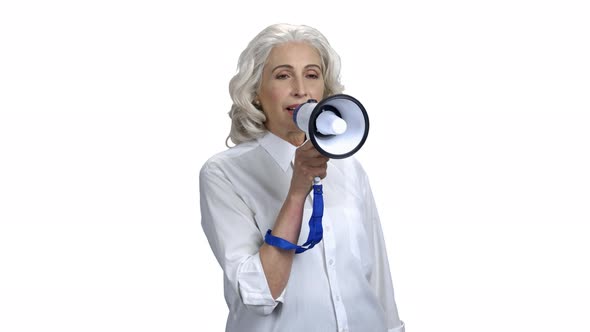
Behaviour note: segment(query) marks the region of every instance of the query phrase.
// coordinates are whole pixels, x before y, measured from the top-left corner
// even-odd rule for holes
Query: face
[[[316,49],[308,44],[299,42],[289,42],[273,48],[263,70],[261,84],[257,97],[267,118],[265,124],[267,129],[276,135],[295,145],[303,143],[305,135],[296,125],[292,117],[294,108],[310,99],[322,100],[324,93],[324,78],[322,72],[320,56]]]

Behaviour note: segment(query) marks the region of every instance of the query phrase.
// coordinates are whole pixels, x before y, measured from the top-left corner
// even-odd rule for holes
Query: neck
[[[285,140],[291,144],[298,147],[298,146],[302,145],[305,141],[305,133],[301,132],[297,132],[299,133],[289,133],[285,136],[287,137],[281,137]]]
[[[306,137],[305,132],[302,131],[298,129],[296,130],[290,130],[278,132],[269,128],[267,128],[270,132],[291,144],[297,147],[301,145],[305,142]]]

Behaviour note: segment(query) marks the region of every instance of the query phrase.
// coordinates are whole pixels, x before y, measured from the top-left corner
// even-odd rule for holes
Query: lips
[[[299,104],[294,104],[287,106],[285,109],[291,114],[301,105]]]

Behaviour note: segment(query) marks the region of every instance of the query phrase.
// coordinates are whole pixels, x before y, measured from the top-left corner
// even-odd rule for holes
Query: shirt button
[[[330,266],[334,265],[334,260],[332,259],[330,259],[328,263],[329,263]]]
[[[328,232],[329,232],[331,228],[329,227],[331,226],[325,226],[325,231]]]
[[[340,300],[340,296],[336,296],[336,298],[335,298],[338,303]]]

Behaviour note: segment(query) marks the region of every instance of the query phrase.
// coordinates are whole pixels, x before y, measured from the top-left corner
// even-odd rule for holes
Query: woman
[[[200,184],[202,225],[211,247],[224,272],[225,298],[229,308],[226,331],[350,331],[357,332],[404,331],[404,326],[398,316],[381,226],[367,176],[358,161],[353,158],[330,160],[315,149],[292,119],[293,109],[310,99],[320,100],[344,90],[339,81],[340,59],[322,34],[312,27],[278,24],[267,27],[254,38],[240,56],[237,73],[229,83],[233,105],[229,113],[232,123],[229,137],[235,146],[210,158],[201,169]],[[304,243],[309,231],[308,222],[313,204],[310,190],[315,176],[322,179],[324,190],[323,239],[315,247],[300,254],[264,242],[266,233],[271,229],[273,236],[295,244]]]

